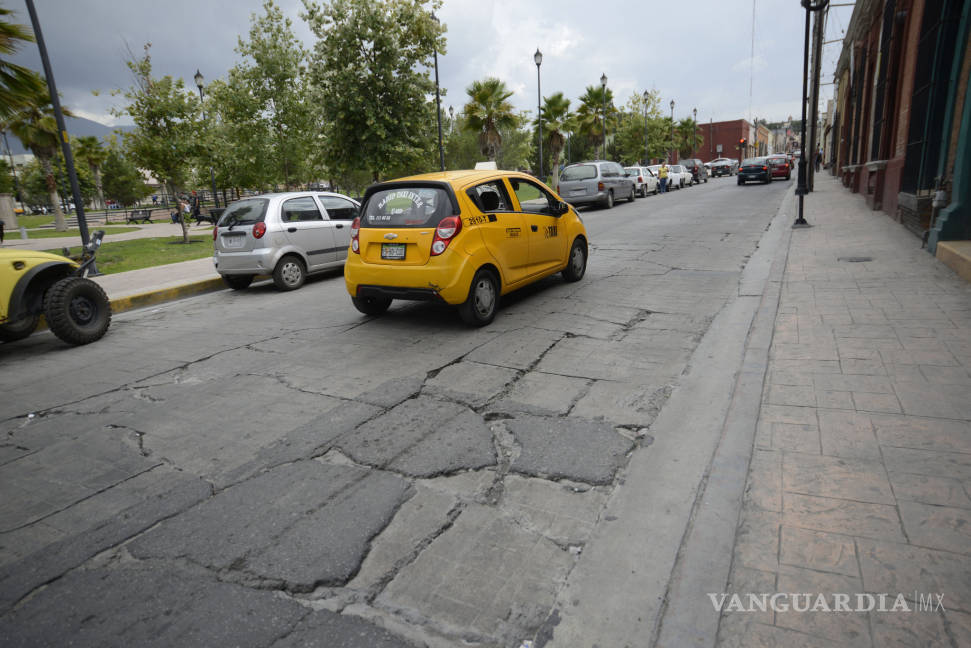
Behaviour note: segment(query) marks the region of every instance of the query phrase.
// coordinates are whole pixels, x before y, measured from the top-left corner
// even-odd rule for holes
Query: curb
[[[208,279],[196,281],[178,286],[135,294],[110,300],[112,313],[116,314],[135,309],[175,300],[228,288],[221,278],[217,277]]]

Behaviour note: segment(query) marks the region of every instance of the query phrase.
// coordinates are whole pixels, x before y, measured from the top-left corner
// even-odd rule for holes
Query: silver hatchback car
[[[567,202],[575,206],[590,204],[598,204],[605,208],[612,208],[616,200],[625,199],[632,203],[636,197],[636,189],[634,180],[628,176],[624,168],[616,162],[598,160],[574,164],[565,167],[560,176],[557,192]]]
[[[292,290],[302,286],[308,274],[342,266],[346,259],[350,241],[350,227],[360,208],[359,203],[344,195],[327,192],[286,192],[249,197],[230,204],[222,214],[214,231],[214,262],[216,270],[231,289],[247,288],[257,275],[272,275],[275,285],[282,290]]]

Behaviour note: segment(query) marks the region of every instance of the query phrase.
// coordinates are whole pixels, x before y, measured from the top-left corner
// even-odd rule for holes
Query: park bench
[[[140,222],[147,223],[152,223],[151,216],[151,210],[147,209],[130,210],[126,215],[126,223],[136,223]]]
[[[225,208],[208,208],[208,214],[202,213],[195,217],[197,222],[197,223],[210,222],[213,226],[217,223]]]

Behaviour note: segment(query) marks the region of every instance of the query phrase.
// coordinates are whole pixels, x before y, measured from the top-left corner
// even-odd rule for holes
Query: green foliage
[[[464,127],[478,135],[480,150],[490,160],[500,160],[503,140],[502,134],[518,127],[521,121],[515,113],[512,104],[507,100],[513,94],[500,79],[490,77],[480,81],[475,81],[465,90],[470,99],[463,109]]]
[[[53,208],[47,182],[47,174],[41,161],[36,159],[24,165],[20,177],[20,183],[23,200],[27,205],[41,205]],[[59,153],[48,161],[55,183],[56,194],[59,201],[62,196],[70,203],[72,199],[72,191],[63,156]],[[94,186],[90,171],[82,166],[75,168],[77,174],[79,187],[83,200],[89,200],[95,193]]]
[[[14,178],[9,165],[6,160],[0,159],[0,193],[14,194]]]
[[[659,91],[654,90],[648,92],[647,100],[639,93],[632,94],[625,105],[618,121],[614,150],[616,158],[626,164],[632,164],[639,161],[646,162],[650,159],[663,157],[669,141],[669,121],[661,115]],[[647,150],[645,158],[645,127],[647,135]]]
[[[5,119],[21,109],[29,107],[34,100],[45,91],[46,86],[42,77],[32,70],[10,62],[0,56],[0,119]],[[24,43],[35,41],[27,26],[8,22],[7,17],[13,14],[12,10],[0,7],[0,55],[11,55],[16,53]]]
[[[144,181],[142,174],[131,161],[127,159],[117,147],[112,147],[106,150],[106,156],[102,168],[104,193],[106,197],[126,206],[133,205],[150,194],[152,190]]]
[[[608,135],[616,132],[617,120],[617,110],[613,103],[613,93],[609,88],[605,89],[601,86],[587,86],[585,92],[580,98],[580,106],[576,114],[576,132],[585,139],[593,149],[596,157],[600,157],[600,151],[595,147],[602,146],[604,131],[604,116],[606,112],[606,126]]]
[[[696,122],[690,118],[685,118],[678,123],[675,128],[675,133],[676,145],[678,149],[680,158],[685,158],[692,157],[694,152],[704,143],[704,138]]]
[[[311,72],[315,87],[314,103],[321,108],[326,117],[321,138],[316,143],[328,168],[335,174],[346,174],[363,169],[370,171],[374,181],[394,169],[426,166],[437,146],[433,133],[435,121],[434,102],[427,99],[434,94],[434,84],[429,74],[435,50],[445,52],[444,28],[431,13],[441,5],[441,0],[334,0],[322,6],[311,0],[304,0],[305,12],[302,16],[318,39],[311,60]]]

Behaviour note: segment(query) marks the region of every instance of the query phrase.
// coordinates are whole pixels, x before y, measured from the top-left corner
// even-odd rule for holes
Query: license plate
[[[405,258],[406,244],[400,243],[382,243],[381,258],[392,260],[403,259]]]
[[[224,235],[222,239],[223,247],[227,249],[238,249],[243,247],[245,242],[245,235],[236,235],[228,236]]]
[[[582,195],[586,193],[586,190],[583,188],[579,188],[581,189],[576,189],[572,190],[570,195]]]

